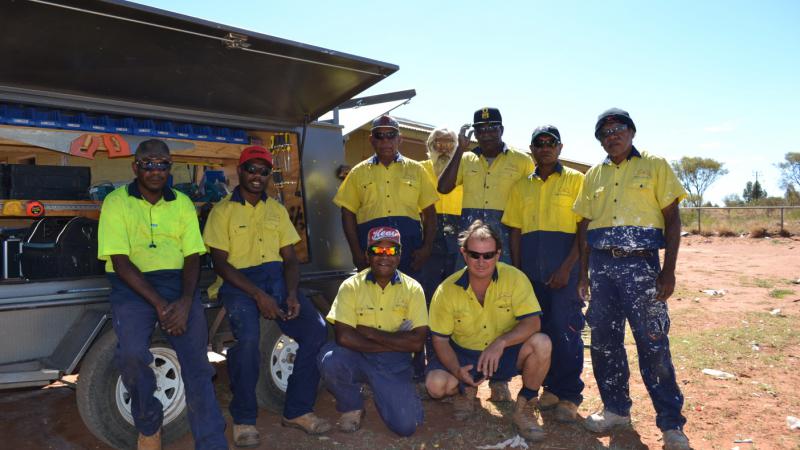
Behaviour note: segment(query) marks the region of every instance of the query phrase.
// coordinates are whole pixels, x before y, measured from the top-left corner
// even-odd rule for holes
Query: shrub
[[[764,238],[769,236],[769,233],[767,229],[762,227],[756,227],[750,230],[750,237],[753,238]]]
[[[738,236],[738,234],[732,230],[726,227],[722,227],[717,230],[719,236],[722,237],[734,237]]]
[[[789,231],[787,229],[783,229],[779,231],[778,235],[785,238],[792,237],[793,234]]]

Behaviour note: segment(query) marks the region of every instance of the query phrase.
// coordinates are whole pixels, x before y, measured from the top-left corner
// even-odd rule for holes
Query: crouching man
[[[498,262],[501,250],[500,238],[496,230],[478,220],[460,235],[461,252],[467,267],[448,277],[439,287],[433,297],[430,310],[431,328],[435,357],[429,365],[426,383],[429,394],[435,399],[455,395],[454,416],[457,420],[464,420],[471,415],[478,384],[487,379],[508,379],[518,374],[522,375],[523,386],[518,395],[512,421],[519,434],[532,442],[544,439],[544,431],[538,421],[538,391],[549,369],[551,349],[551,340],[540,331],[540,307],[528,278],[520,271],[512,266]]]
[[[361,391],[363,385],[367,383],[373,392],[376,409],[389,429],[401,436],[411,436],[423,421],[423,408],[412,380],[411,352],[421,352],[428,330],[428,316],[423,290],[418,282],[397,270],[400,261],[401,237],[398,230],[388,227],[378,227],[368,231],[366,256],[369,267],[343,282],[326,319],[334,324],[336,339],[322,348],[318,361],[324,383],[336,399],[337,409],[342,414],[337,427],[344,432],[353,432],[359,429],[364,413],[364,402]]]

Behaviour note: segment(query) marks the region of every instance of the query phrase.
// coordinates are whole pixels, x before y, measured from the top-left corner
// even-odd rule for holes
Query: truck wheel
[[[122,382],[113,360],[118,340],[112,329],[97,340],[82,363],[77,386],[77,401],[79,412],[88,429],[98,438],[115,448],[122,449],[135,448],[138,434],[134,426],[130,406],[130,397]],[[180,366],[176,354],[163,337],[154,337],[150,349],[154,356],[152,366],[156,376],[157,390],[154,395],[159,399],[164,407],[162,438],[165,444],[172,442],[189,432],[184,386],[180,374]]]
[[[259,378],[256,389],[258,403],[260,407],[276,413],[282,413],[285,399],[285,394],[288,384],[288,379],[293,370],[294,359],[298,348],[297,342],[282,333],[280,329],[274,321],[261,319],[261,337],[260,341],[261,363]]]

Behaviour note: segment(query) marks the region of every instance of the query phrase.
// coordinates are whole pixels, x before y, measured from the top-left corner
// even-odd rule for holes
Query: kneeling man
[[[318,361],[324,383],[336,399],[337,410],[342,413],[338,426],[341,431],[353,432],[359,429],[364,412],[364,402],[361,391],[363,385],[368,384],[373,392],[375,405],[382,419],[391,430],[401,436],[411,436],[423,421],[423,408],[412,380],[411,354],[422,350],[428,330],[428,316],[423,290],[418,282],[396,269],[400,263],[401,237],[398,230],[388,227],[378,227],[368,231],[366,256],[369,267],[343,282],[326,319],[334,324],[336,339],[322,348]]]
[[[518,432],[528,440],[537,441],[544,438],[544,432],[537,419],[537,394],[550,365],[551,340],[540,331],[540,307],[528,278],[520,271],[512,266],[498,262],[501,247],[498,232],[479,220],[473,223],[460,237],[461,252],[468,267],[449,276],[439,287],[433,297],[430,309],[431,328],[435,357],[428,367],[426,386],[433,399],[455,395],[455,419],[464,420],[471,414],[478,384],[487,379],[508,379],[518,374],[522,375],[523,386],[518,395],[512,421]]]

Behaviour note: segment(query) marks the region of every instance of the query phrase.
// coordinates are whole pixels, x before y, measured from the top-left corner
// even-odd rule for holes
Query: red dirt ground
[[[800,430],[790,431],[786,424],[786,415],[800,416],[800,396],[796,392],[800,382],[800,337],[795,335],[780,349],[761,342],[760,358],[741,358],[728,367],[713,367],[738,374],[736,380],[718,380],[702,374],[692,363],[693,354],[679,354],[681,341],[698,334],[725,333],[726,329],[749,326],[754,313],[765,313],[780,307],[781,313],[770,326],[797,326],[800,313],[800,286],[790,283],[800,277],[800,238],[755,239],[741,238],[708,238],[690,236],[683,239],[679,257],[676,292],[671,299],[673,355],[679,382],[686,398],[684,413],[688,420],[685,430],[695,449],[759,449],[800,448]],[[363,429],[351,435],[333,432],[323,437],[309,437],[298,431],[280,427],[278,415],[262,410],[257,424],[265,440],[261,448],[332,448],[336,449],[411,448],[425,449],[468,448],[500,442],[513,436],[510,425],[510,404],[495,405],[487,401],[488,390],[484,385],[479,393],[484,409],[464,424],[450,419],[451,404],[425,401],[426,422],[416,435],[407,439],[398,438],[386,430],[369,401]],[[12,449],[103,449],[108,448],[88,432],[78,416],[74,391],[58,383],[42,389],[0,393],[0,447]],[[548,438],[543,444],[531,445],[531,449],[661,448],[661,434],[655,426],[653,409],[636,369],[632,367],[633,428],[604,436],[593,435],[578,425],[554,424],[547,412],[544,417]],[[598,408],[600,403],[587,352],[585,401],[578,410],[583,417]],[[230,399],[224,363],[218,365],[217,391],[224,409]],[[316,410],[321,416],[336,420],[333,398],[325,391],[320,396]],[[168,448],[178,450],[193,449],[192,439],[188,436]],[[773,287],[793,291],[782,298],[773,298],[768,294]],[[711,297],[702,293],[702,289],[725,289],[724,297]],[[519,389],[519,378],[512,381],[512,393]],[[692,351],[713,352],[716,348],[700,348]],[[634,354],[635,346],[627,345],[629,355]],[[736,443],[750,438],[753,443]]]

